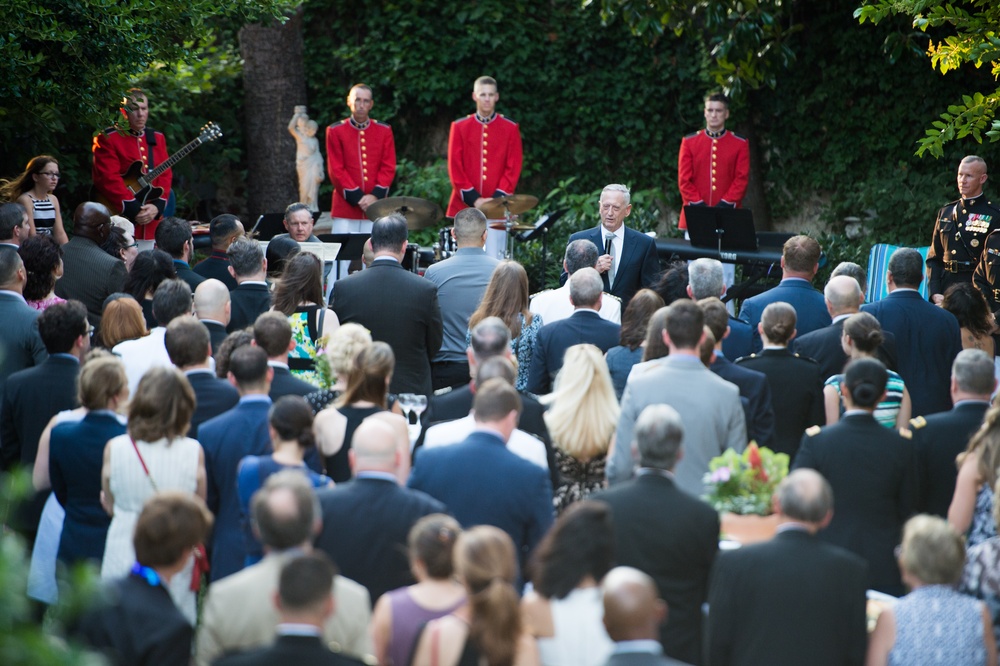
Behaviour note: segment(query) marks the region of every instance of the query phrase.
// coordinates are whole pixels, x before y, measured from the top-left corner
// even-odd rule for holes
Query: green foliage
[[[11,666],[98,666],[105,663],[102,658],[65,642],[55,636],[65,636],[65,622],[79,614],[96,592],[97,576],[93,570],[82,568],[72,572],[72,577],[60,590],[60,601],[47,617],[44,629],[32,620],[30,607],[25,592],[29,564],[25,544],[19,536],[5,530],[0,537],[0,663]],[[6,521],[12,514],[13,507],[31,492],[30,473],[18,472],[0,477],[0,513]]]
[[[5,75],[0,82],[0,99],[5,100],[0,112],[0,129],[24,116],[36,118],[38,124],[57,131],[65,129],[68,116],[96,127],[106,126],[112,117],[115,103],[132,80],[155,62],[191,61],[196,55],[192,45],[197,38],[205,37],[216,20],[254,21],[264,17],[276,16],[298,3],[292,0],[134,0],[124,3],[113,0],[7,0],[4,14],[11,19],[0,39],[0,58],[6,65]]]
[[[712,78],[734,98],[741,99],[748,91],[764,87],[775,88],[780,73],[790,67],[796,59],[788,39],[802,28],[791,20],[788,0],[700,0],[694,3],[677,0],[600,0],[601,16],[607,22],[619,17],[639,36],[652,43],[671,33],[678,36],[688,33],[703,35]],[[583,0],[586,7],[595,0]]]
[[[932,67],[943,75],[971,64],[976,68],[988,67],[995,82],[1000,76],[1000,38],[997,31],[1000,26],[1000,5],[989,0],[977,0],[973,2],[958,4],[943,0],[864,0],[864,4],[855,10],[854,15],[862,25],[867,21],[876,24],[899,15],[912,17],[912,27],[924,32],[937,28],[936,34],[943,35],[936,39],[932,36],[926,51]],[[929,128],[918,142],[917,155],[929,154],[940,158],[944,153],[944,144],[971,136],[977,143],[982,143],[984,134],[992,142],[1000,140],[1000,121],[997,117],[997,110],[1000,105],[1000,87],[991,92],[961,95],[961,103],[951,104]]]

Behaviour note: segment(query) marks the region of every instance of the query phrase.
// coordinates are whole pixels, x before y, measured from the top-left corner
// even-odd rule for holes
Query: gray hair
[[[479,209],[473,208],[465,208],[456,214],[454,220],[454,231],[456,242],[463,244],[474,244],[480,241],[487,227],[487,218]]]
[[[684,433],[684,427],[679,413],[671,406],[664,404],[655,404],[646,407],[636,420],[634,430],[634,441],[639,454],[641,466],[672,471],[677,462]]]
[[[568,244],[565,253],[564,258],[567,274],[572,275],[582,268],[587,267],[593,268],[596,264],[600,253],[598,248],[592,241],[585,239],[578,239]]]
[[[499,317],[487,317],[474,327],[471,332],[471,346],[477,362],[481,362],[487,358],[498,355],[504,354],[509,347],[511,338],[510,330]]]
[[[722,263],[716,259],[706,258],[698,258],[688,264],[689,283],[693,299],[697,301],[705,298],[718,297],[725,292],[725,284]]]
[[[775,496],[780,504],[782,514],[792,519],[808,523],[820,523],[833,508],[833,491],[826,479],[818,472],[812,469],[802,468],[793,471],[780,482],[775,492]]]
[[[311,484],[303,474],[296,470],[284,470],[271,475],[265,482],[264,486],[254,494],[251,500],[251,514],[254,525],[263,545],[278,550],[285,550],[301,545],[312,538],[315,524],[322,514],[317,496]],[[293,500],[292,506],[281,506],[281,502],[273,497],[282,490],[291,493]]]
[[[975,349],[964,349],[956,357],[952,366],[952,376],[961,391],[977,395],[988,396],[992,393],[995,384],[994,365],[993,358],[984,351]]]
[[[831,273],[831,277],[846,276],[853,278],[857,281],[861,290],[864,291],[867,289],[867,274],[864,268],[858,264],[853,262],[844,261],[838,264]]]
[[[304,210],[308,212],[312,215],[312,213],[307,205],[299,202],[295,202],[287,206],[284,212],[284,219],[286,222],[290,222],[292,214],[293,214],[301,210]]]
[[[625,206],[630,204],[630,191],[628,187],[622,184],[609,184],[603,188],[602,193],[611,191],[612,192],[619,192],[623,193]]]
[[[263,270],[264,253],[258,243],[246,237],[239,237],[226,249],[229,263],[236,275],[242,277],[253,275]]]
[[[575,307],[591,307],[595,305],[601,296],[603,288],[603,282],[597,270],[591,267],[586,267],[580,269],[571,276],[569,281],[571,301]]]

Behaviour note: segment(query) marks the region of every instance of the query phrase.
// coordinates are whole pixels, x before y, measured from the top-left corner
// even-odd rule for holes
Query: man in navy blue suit
[[[775,425],[775,416],[772,404],[771,392],[767,377],[764,373],[734,364],[724,353],[724,342],[730,333],[727,323],[729,316],[725,306],[719,298],[699,299],[698,304],[705,313],[705,324],[711,331],[716,341],[714,353],[709,369],[720,377],[734,384],[739,388],[744,408],[748,438],[755,441],[760,446],[772,447]]]
[[[384,592],[415,583],[407,555],[407,541],[410,530],[419,519],[429,514],[449,512],[444,504],[423,492],[398,486],[397,473],[401,463],[401,454],[396,444],[395,432],[391,426],[376,418],[367,418],[355,429],[352,446],[348,453],[354,477],[349,481],[317,493],[322,510],[322,529],[315,541],[316,548],[325,551],[337,564],[342,575],[365,586],[372,599],[378,599]]]
[[[624,220],[631,213],[630,192],[626,185],[612,184],[605,187],[600,198],[600,210],[601,224],[597,227],[571,234],[570,242],[580,239],[589,240],[605,251],[599,258],[596,268],[602,275],[604,290],[620,298],[622,302],[622,312],[637,290],[654,285],[660,271],[659,261],[655,243],[651,237],[624,226]]]
[[[882,300],[862,306],[861,311],[870,313],[878,319],[883,329],[895,335],[898,358],[898,373],[903,379],[911,398],[913,414],[925,416],[949,410],[952,405],[949,391],[951,367],[956,356],[962,349],[961,334],[957,319],[949,312],[924,300],[918,290],[924,271],[923,259],[918,251],[911,248],[899,248],[890,258],[887,268],[888,295]]]
[[[727,291],[723,266],[719,259],[699,258],[688,263],[688,279],[687,296],[697,302],[707,298],[722,298]],[[729,315],[727,310],[729,332],[722,342],[722,351],[727,359],[736,359],[752,353],[752,332],[749,324]]]
[[[817,273],[822,250],[817,241],[805,235],[797,235],[785,242],[781,258],[782,280],[776,287],[743,301],[739,317],[751,325],[753,352],[762,350],[762,342],[757,328],[766,305],[779,301],[788,302],[796,311],[796,333],[800,336],[830,325],[831,318],[827,310],[823,294],[810,284]]]
[[[209,356],[210,334],[204,324],[189,314],[173,319],[167,326],[164,341],[165,347],[172,363],[185,374],[195,393],[196,405],[187,436],[197,439],[199,426],[206,421],[227,411],[236,405],[240,398],[237,389],[226,381],[217,377],[209,365]]]
[[[599,313],[602,301],[602,282],[599,273],[594,268],[581,268],[570,277],[570,299],[576,310],[569,318],[545,325],[539,330],[533,350],[529,376],[526,388],[529,392],[539,395],[549,393],[555,376],[561,368],[566,350],[575,344],[593,344],[604,352],[619,344],[620,325],[602,319]]]
[[[473,408],[477,429],[462,443],[429,449],[423,448],[417,456],[408,484],[412,488],[423,491],[447,505],[464,528],[484,523],[501,528],[509,534],[518,550],[522,568],[532,550],[553,522],[552,486],[547,471],[507,450],[506,443],[517,426],[521,408],[521,399],[515,388],[501,378],[494,378],[477,387]]]
[[[268,395],[273,372],[268,363],[267,355],[259,346],[247,345],[235,350],[230,358],[229,373],[230,382],[234,383],[241,396],[236,406],[224,413],[203,423],[199,430],[199,440],[204,450],[207,476],[207,503],[215,518],[211,547],[211,578],[212,582],[243,569],[246,552],[236,484],[238,464],[243,457],[249,455],[267,455],[271,448],[268,426],[268,413],[272,403]]]

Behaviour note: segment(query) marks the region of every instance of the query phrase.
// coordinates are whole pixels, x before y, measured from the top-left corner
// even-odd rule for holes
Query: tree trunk
[[[244,134],[246,138],[248,171],[247,184],[248,195],[247,206],[253,222],[262,213],[279,212],[298,199],[297,175],[295,166],[296,146],[287,126],[296,105],[306,105],[306,90],[303,58],[302,11],[300,6],[283,25],[275,21],[244,26],[239,33],[241,53],[244,60],[245,120]]]
[[[755,114],[751,111],[748,122],[744,123],[737,131],[745,136],[748,140],[750,152],[750,176],[746,193],[742,204],[744,208],[750,208],[753,212],[754,224],[757,231],[768,231],[773,230],[773,222],[765,188],[766,176],[760,135],[757,130],[757,125]],[[747,105],[751,110],[759,108],[755,103],[756,91],[751,91],[747,98]]]

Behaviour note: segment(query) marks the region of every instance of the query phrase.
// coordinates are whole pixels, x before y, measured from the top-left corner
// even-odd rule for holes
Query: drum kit
[[[535,225],[518,223],[518,216],[534,208],[539,200],[534,195],[514,194],[490,199],[479,207],[486,216],[490,228],[507,232],[507,247],[504,258],[510,259],[513,255],[514,232],[534,231]],[[436,203],[422,198],[402,196],[382,199],[370,205],[366,211],[367,217],[373,221],[390,214],[398,214],[406,219],[408,229],[415,231],[433,227],[443,220],[451,223],[451,218],[445,218],[441,207]],[[451,234],[452,226],[445,226],[439,230],[439,241],[434,246],[427,263],[448,258],[458,249]],[[424,248],[411,243],[408,247],[404,265],[408,264],[413,272],[419,272],[420,261],[424,258]]]

